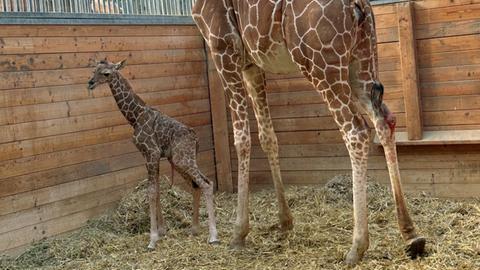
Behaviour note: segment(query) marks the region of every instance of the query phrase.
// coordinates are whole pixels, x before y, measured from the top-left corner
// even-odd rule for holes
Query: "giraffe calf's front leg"
[[[193,185],[193,207],[192,232],[195,236],[199,230],[199,216],[200,194],[200,190],[204,192],[208,217],[209,235],[208,243],[213,244],[219,243],[214,210],[213,193],[213,184],[199,169],[196,160],[196,153],[198,145],[196,137],[192,136],[193,137],[185,137],[181,140],[177,141],[172,149],[172,155],[171,162],[176,171],[180,173],[186,181]]]
[[[148,249],[154,249],[158,240],[165,232],[163,217],[161,210],[160,202],[159,183],[159,160],[155,158],[148,157],[146,167],[147,167],[149,183],[148,190],[149,209],[150,221],[150,241],[148,245]]]
[[[218,244],[220,243],[216,227],[216,222],[214,206],[213,195],[213,186],[209,181],[205,181],[207,179],[203,176],[204,180],[205,184],[202,188],[204,193],[205,198],[208,217],[209,235],[209,243],[212,244]]]
[[[157,218],[158,211],[157,207],[158,207],[157,203],[158,191],[157,181],[152,181],[152,179],[150,179],[149,187],[148,188],[148,192],[150,211],[150,241],[148,245],[149,250],[150,249],[155,249],[156,243],[159,239],[160,237],[158,229],[158,216]]]

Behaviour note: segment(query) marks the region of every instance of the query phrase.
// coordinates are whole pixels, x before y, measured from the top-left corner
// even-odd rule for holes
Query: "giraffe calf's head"
[[[112,74],[116,72],[124,67],[126,63],[126,60],[122,60],[121,62],[115,63],[108,62],[107,60],[103,60],[99,62],[98,62],[93,72],[92,76],[88,82],[88,90],[92,90],[97,86],[104,83],[108,83],[111,79],[112,78]]]

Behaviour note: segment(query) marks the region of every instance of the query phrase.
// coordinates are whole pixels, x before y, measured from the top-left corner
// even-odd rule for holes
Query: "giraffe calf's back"
[[[145,112],[139,118],[134,128],[135,129],[133,139],[136,146],[145,155],[157,153],[158,158],[167,157],[171,162],[172,154],[176,151],[184,155],[191,155],[195,158],[198,147],[198,138],[193,129],[188,127],[184,124],[152,108],[147,108]]]

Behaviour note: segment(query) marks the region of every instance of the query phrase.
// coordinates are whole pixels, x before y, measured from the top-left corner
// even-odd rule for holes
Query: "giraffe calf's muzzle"
[[[91,80],[89,80],[88,83],[87,89],[89,90],[93,90],[96,86],[96,85],[95,81]]]

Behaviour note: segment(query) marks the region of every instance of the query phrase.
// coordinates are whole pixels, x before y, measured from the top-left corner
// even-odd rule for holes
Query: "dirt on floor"
[[[228,248],[228,242],[232,234],[235,212],[236,194],[216,194],[216,204],[217,224],[222,243],[218,245],[207,245],[206,209],[201,208],[202,232],[199,236],[190,236],[191,205],[192,199],[189,193],[174,187],[170,189],[166,180],[162,183],[162,198],[163,210],[168,226],[168,235],[159,241],[154,251],[147,250],[149,225],[145,180],[120,202],[118,208],[91,222],[84,228],[68,236],[41,241],[16,258],[1,257],[0,269],[301,269],[349,269],[342,261],[350,246],[352,230],[352,196],[350,176],[337,176],[325,186],[289,187],[287,191],[288,202],[293,212],[295,227],[293,231],[286,235],[276,230],[277,216],[276,200],[272,189],[250,194],[250,221],[251,231],[247,239],[247,247],[243,250],[232,250]],[[369,179],[369,215],[370,247],[357,269],[480,269],[480,199],[459,201],[436,199],[421,195],[408,197],[409,208],[419,232],[427,238],[427,256],[413,261],[406,256],[396,222],[394,204],[389,190]]]

